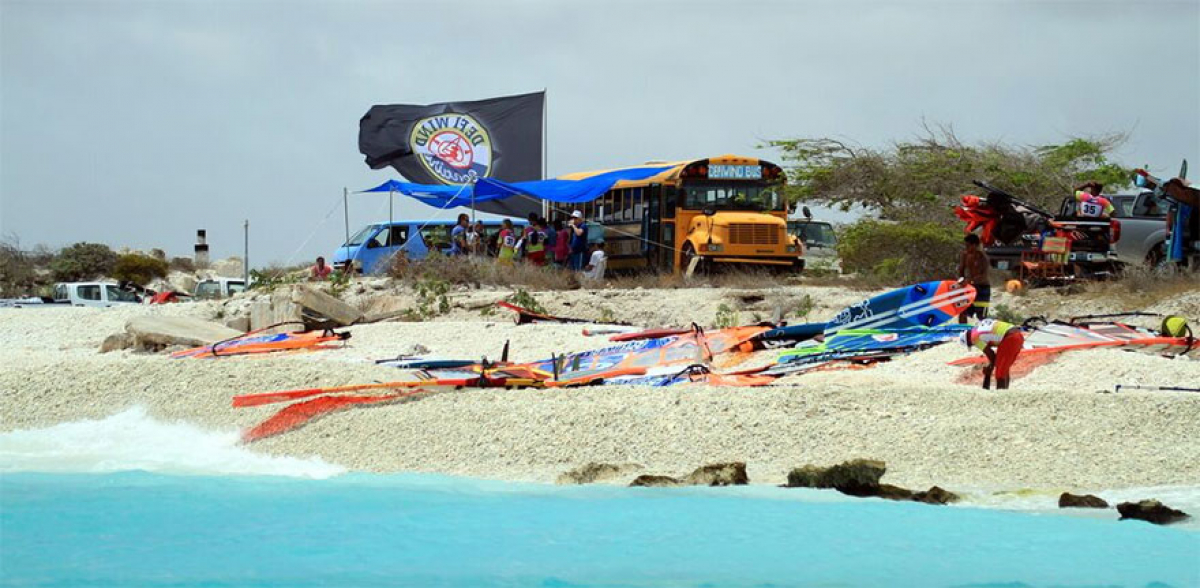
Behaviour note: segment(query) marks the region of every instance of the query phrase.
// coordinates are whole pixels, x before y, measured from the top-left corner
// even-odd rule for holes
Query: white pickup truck
[[[43,308],[67,306],[96,307],[107,307],[130,304],[141,304],[141,299],[136,293],[122,288],[115,282],[72,282],[55,284],[52,298],[32,297],[0,301],[0,307],[27,308]]]
[[[1120,237],[1115,246],[1118,261],[1132,265],[1145,264],[1153,266],[1158,264],[1164,257],[1166,239],[1168,234],[1166,218],[1170,205],[1164,198],[1155,196],[1153,192],[1147,191],[1137,195],[1117,195],[1110,197],[1116,209],[1113,216],[1119,224]]]

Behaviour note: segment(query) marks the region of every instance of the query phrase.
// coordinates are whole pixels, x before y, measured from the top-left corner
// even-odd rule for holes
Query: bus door
[[[662,188],[661,225],[659,243],[661,244],[657,261],[658,267],[664,270],[671,270],[675,268],[677,256],[675,235],[676,221],[676,211],[680,191],[674,186],[666,186]]]
[[[661,198],[662,186],[658,184],[651,184],[646,189],[646,197],[643,203],[642,226],[642,251],[649,265],[655,267],[661,267],[662,248],[661,243]]]

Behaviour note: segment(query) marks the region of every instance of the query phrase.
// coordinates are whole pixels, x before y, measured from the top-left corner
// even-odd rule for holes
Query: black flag
[[[360,119],[359,148],[370,168],[377,169],[391,166],[407,179],[414,183],[461,185],[478,178],[490,177],[509,182],[541,179],[543,155],[543,119],[545,92],[466,102],[452,102],[427,105],[375,105]],[[522,196],[480,204],[477,208],[491,212],[521,216],[541,210],[541,203]]]

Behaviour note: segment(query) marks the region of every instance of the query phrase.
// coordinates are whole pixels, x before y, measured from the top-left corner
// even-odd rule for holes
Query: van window
[[[220,286],[218,282],[210,280],[199,283],[195,289],[195,296],[198,298],[215,298],[220,297]]]
[[[109,301],[130,302],[140,302],[135,293],[123,290],[113,285],[106,285],[106,292]]]
[[[357,246],[363,244],[366,240],[378,227],[374,225],[369,225],[354,234],[347,243],[348,246]]]
[[[391,246],[400,246],[405,244],[408,239],[408,225],[402,225],[400,226],[393,226],[391,229]]]
[[[230,295],[243,292],[246,290],[245,284],[240,282],[232,282],[228,284],[228,290]]]
[[[54,299],[57,301],[62,300],[66,300],[70,297],[68,297],[67,287],[64,285],[56,285],[54,291]]]
[[[84,300],[101,301],[101,291],[99,285],[83,285],[77,287],[76,291],[79,298]]]
[[[449,230],[451,228],[443,225],[427,225],[419,231],[424,242],[429,250],[448,250],[450,245]]]

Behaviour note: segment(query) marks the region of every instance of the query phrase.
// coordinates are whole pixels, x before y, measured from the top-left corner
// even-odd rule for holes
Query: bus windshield
[[[375,232],[379,228],[375,225],[369,225],[352,236],[345,246],[356,246],[360,245]]]
[[[697,210],[707,208],[719,210],[740,210],[769,211],[782,210],[783,201],[776,187],[741,183],[706,183],[684,187],[686,194],[683,208]]]

